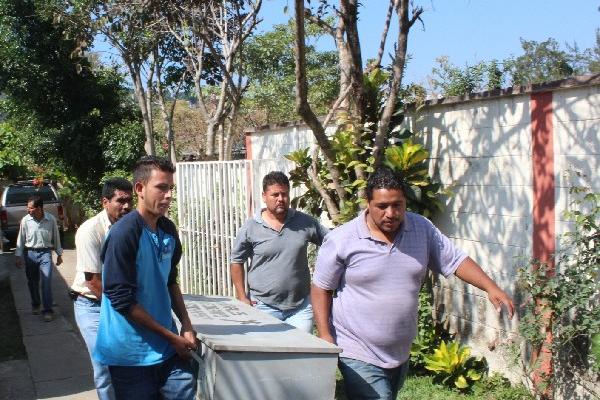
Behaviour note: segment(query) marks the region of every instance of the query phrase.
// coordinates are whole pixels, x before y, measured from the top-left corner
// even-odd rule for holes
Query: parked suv
[[[9,248],[15,246],[21,220],[27,213],[26,208],[28,199],[33,195],[41,195],[44,205],[44,212],[49,212],[56,218],[62,238],[63,226],[63,207],[61,201],[55,188],[50,181],[39,182],[32,180],[26,180],[11,184],[5,187],[0,199],[0,229],[4,232],[4,237],[9,241],[3,246]]]

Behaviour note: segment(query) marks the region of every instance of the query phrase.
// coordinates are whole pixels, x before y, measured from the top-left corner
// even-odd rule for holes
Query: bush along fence
[[[570,193],[574,198],[568,210],[564,212],[564,218],[571,223],[571,229],[561,236],[559,249],[552,259],[546,262],[535,259],[519,270],[519,287],[524,298],[519,327],[521,342],[514,345],[525,351],[525,356],[518,358],[532,390],[539,398],[600,398],[600,388],[598,384],[600,369],[600,260],[600,194],[583,187],[571,187]],[[546,357],[549,361],[550,369],[541,368]]]

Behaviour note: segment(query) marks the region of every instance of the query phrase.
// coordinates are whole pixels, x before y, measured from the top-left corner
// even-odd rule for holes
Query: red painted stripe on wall
[[[246,132],[245,135],[245,142],[246,154],[246,158],[247,160],[251,160],[252,158],[252,137],[251,132]]]
[[[547,264],[550,269],[548,274],[553,274],[554,270],[553,255],[555,251],[555,184],[553,130],[553,117],[552,92],[531,94],[532,159],[533,187],[533,258]],[[551,314],[543,302],[537,302],[537,308],[544,322],[545,339],[541,347],[533,351],[532,365],[537,365],[533,373],[533,379],[535,386],[549,399],[553,391],[550,378],[553,374],[552,357],[552,344],[553,340],[551,318]]]
[[[552,257],[555,251],[555,173],[554,166],[553,121],[552,92],[531,94],[532,155],[533,179],[533,257],[543,262],[548,262],[553,266]]]

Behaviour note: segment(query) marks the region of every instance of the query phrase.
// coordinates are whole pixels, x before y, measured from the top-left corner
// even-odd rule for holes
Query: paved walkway
[[[0,275],[9,274],[16,308],[19,318],[28,359],[4,362],[0,363],[0,400],[61,399],[86,400],[98,400],[94,387],[92,369],[86,347],[80,335],[74,319],[72,302],[67,293],[68,287],[72,283],[75,272],[76,254],[74,250],[65,250],[63,257],[64,263],[53,271],[53,287],[55,320],[45,323],[41,315],[32,315],[29,294],[24,270],[14,267],[14,254],[10,253],[0,254]]]

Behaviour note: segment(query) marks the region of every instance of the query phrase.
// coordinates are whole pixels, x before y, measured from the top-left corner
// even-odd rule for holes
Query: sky
[[[457,66],[472,65],[480,61],[495,59],[501,60],[511,55],[521,55],[520,37],[527,40],[543,41],[551,37],[556,39],[561,46],[576,43],[581,49],[595,46],[596,29],[600,27],[600,0],[413,0],[424,8],[422,16],[423,24],[417,21],[409,35],[408,53],[412,56],[407,68],[404,83],[412,82],[425,84],[438,56],[446,55]],[[362,0],[363,5],[360,12],[359,31],[364,61],[376,56],[388,2],[387,0]],[[263,23],[259,30],[267,30],[274,24],[286,22],[293,14],[293,0],[264,0],[262,12]],[[391,39],[397,38],[397,17],[390,31],[386,48],[386,54],[393,50]],[[324,49],[333,49],[333,42],[322,38],[317,47]],[[283,13],[287,5],[288,15]]]

